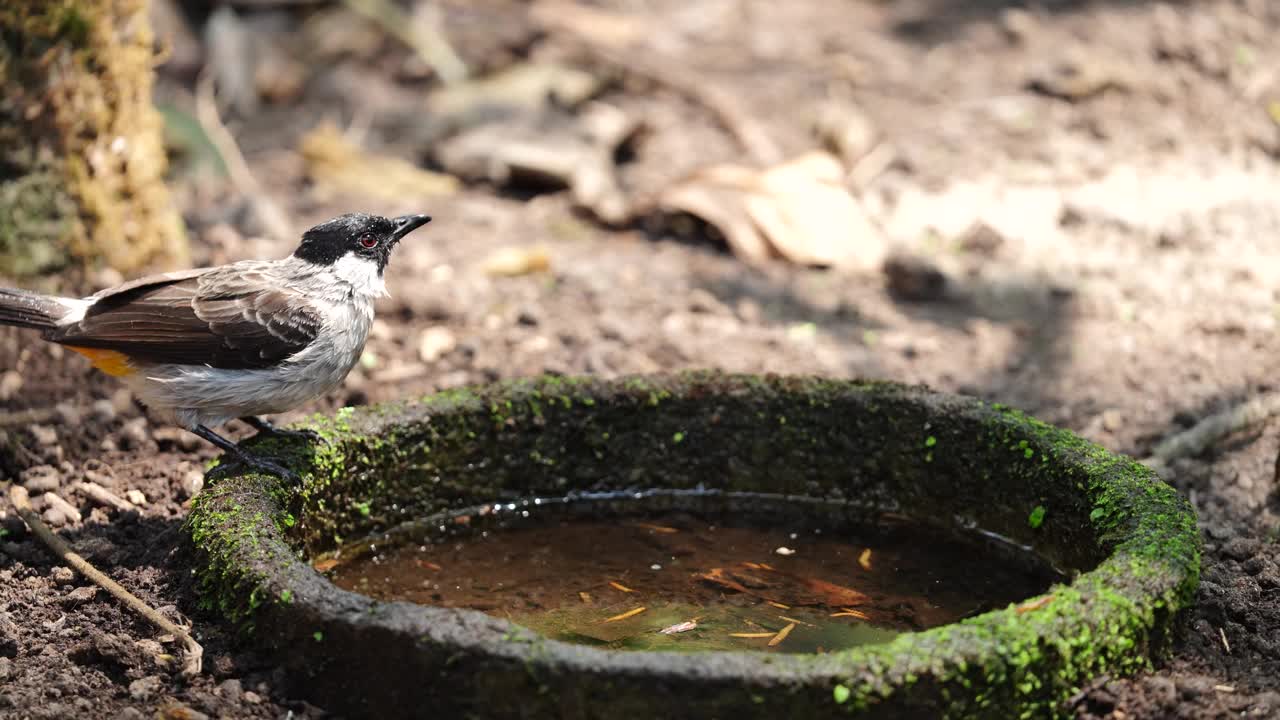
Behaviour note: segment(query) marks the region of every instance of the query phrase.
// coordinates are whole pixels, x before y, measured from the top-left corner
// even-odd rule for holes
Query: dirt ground
[[[303,133],[325,118],[365,128],[365,147],[417,161],[423,152],[387,118],[412,116],[428,82],[389,40],[326,64],[306,64],[299,92],[228,120],[258,180],[300,227],[351,210],[431,213],[437,220],[401,245],[387,273],[389,290],[365,358],[341,391],[298,413],[418,395],[440,388],[553,372],[606,376],[701,367],[903,380],[1007,403],[1122,452],[1144,457],[1159,440],[1235,403],[1280,388],[1280,15],[1268,0],[1205,0],[1194,3],[1041,1],[1030,12],[1003,0],[915,0],[785,3],[762,0],[610,0],[592,6],[643,16],[654,56],[733,95],[789,156],[811,147],[810,112],[832,97],[860,109],[890,153],[858,192],[867,213],[894,243],[931,262],[948,279],[944,290],[924,300],[900,300],[882,272],[802,268],[779,260],[753,268],[729,253],[718,240],[636,223],[612,229],[573,209],[568,192],[538,193],[469,182],[455,196],[390,200],[312,194],[295,150]],[[217,617],[197,610],[181,548],[181,521],[212,447],[149,419],[111,379],[26,332],[0,328],[0,468],[5,478],[66,496],[85,516],[59,530],[75,548],[144,600],[192,626],[207,652],[203,675],[187,680],[171,660],[177,645],[52,560],[6,505],[0,547],[0,717],[324,717],[324,710],[278,693],[279,677]],[[1192,500],[1200,516],[1206,551],[1198,606],[1184,617],[1172,654],[1142,677],[1102,679],[1076,696],[1066,711],[1078,718],[1280,717],[1280,499],[1276,478],[1280,420],[1272,418],[1173,465],[1167,479]],[[655,188],[707,163],[742,160],[742,152],[705,107],[661,84],[626,76],[601,96],[650,126],[618,170],[626,187]],[[563,35],[533,29],[525,2],[440,3],[455,46],[476,67],[547,57],[594,68]],[[187,188],[174,179],[201,263],[283,255],[292,243],[259,240],[252,218],[232,196]],[[540,246],[549,252],[551,271],[504,278],[483,272],[486,257],[503,246]],[[241,20],[297,40],[306,6],[244,3]],[[139,512],[96,509],[69,487],[84,478],[147,499]],[[166,68],[160,91],[180,94],[192,78]],[[84,293],[121,278],[106,271],[63,291]],[[8,420],[28,408],[45,415],[36,425]]]

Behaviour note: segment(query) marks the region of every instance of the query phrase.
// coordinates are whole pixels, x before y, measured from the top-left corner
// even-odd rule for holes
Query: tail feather
[[[58,321],[68,313],[68,307],[53,297],[17,289],[0,288],[0,325],[8,325],[45,330],[55,328]]]

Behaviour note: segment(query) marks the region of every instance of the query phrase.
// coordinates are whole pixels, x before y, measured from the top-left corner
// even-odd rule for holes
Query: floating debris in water
[[[674,534],[680,532],[677,528],[649,523],[638,522],[633,524],[634,527],[641,528],[664,534]]]
[[[784,627],[769,641],[768,646],[773,647],[779,645],[796,627],[796,623],[791,623]]]
[[[865,613],[852,608],[843,608],[841,612],[833,613],[829,617],[854,617],[868,622],[871,618]]]
[[[865,548],[857,560],[863,570],[870,571],[872,570],[872,562],[871,564],[872,550],[869,548]]]
[[[532,500],[526,518],[517,503],[494,503],[428,520],[395,534],[367,539],[341,549],[327,574],[341,587],[384,599],[481,610],[557,640],[614,650],[694,652],[743,651],[794,653],[835,652],[889,641],[899,633],[930,628],[968,616],[974,606],[1015,607],[1045,592],[1059,576],[1028,569],[1015,548],[992,550],[989,541],[906,522],[845,525],[835,519],[824,521],[820,538],[815,525],[803,525],[804,551],[800,553],[792,526],[777,527],[777,514],[723,516],[711,511],[680,511],[602,517],[560,516],[560,503]],[[773,565],[758,560],[783,547],[797,550]],[[469,526],[455,523],[458,516],[468,516]]]
[[[609,618],[603,621],[605,623],[609,623],[624,620],[637,615],[646,611],[647,608],[642,606]]]

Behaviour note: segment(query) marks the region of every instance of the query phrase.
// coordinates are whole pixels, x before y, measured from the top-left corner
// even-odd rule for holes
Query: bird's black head
[[[349,213],[316,226],[305,232],[294,256],[312,263],[322,265],[332,265],[348,254],[375,262],[380,275],[385,268],[392,250],[401,239],[414,230],[430,221],[431,217],[424,215],[407,215],[391,219],[380,216],[361,213]]]

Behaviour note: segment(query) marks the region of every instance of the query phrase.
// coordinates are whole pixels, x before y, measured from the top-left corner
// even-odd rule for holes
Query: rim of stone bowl
[[[1199,581],[1200,539],[1192,506],[1148,467],[1006,407],[897,383],[694,372],[607,380],[547,377],[442,392],[419,400],[338,411],[299,424],[320,434],[317,444],[266,436],[250,444],[285,459],[304,478],[298,486],[253,472],[225,472],[196,498],[187,521],[199,602],[231,619],[285,669],[286,691],[348,716],[389,718],[448,712],[494,717],[751,717],[1052,716],[1066,713],[1063,702],[1093,677],[1136,672],[1167,648],[1174,614],[1192,603]],[[377,532],[411,518],[480,502],[606,488],[692,487],[696,482],[727,489],[843,499],[928,520],[989,529],[1028,546],[1076,576],[1039,597],[935,629],[902,635],[889,643],[818,655],[615,651],[558,642],[480,612],[376,600],[335,587],[306,560],[342,538]]]

